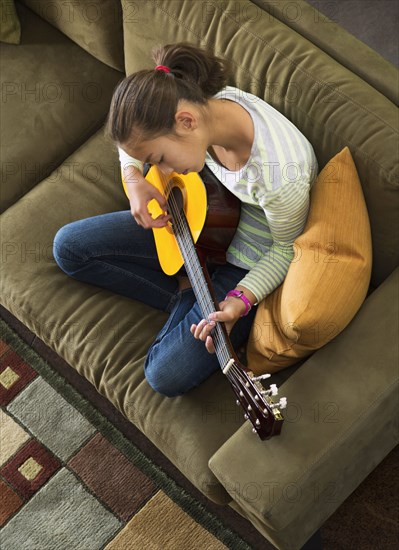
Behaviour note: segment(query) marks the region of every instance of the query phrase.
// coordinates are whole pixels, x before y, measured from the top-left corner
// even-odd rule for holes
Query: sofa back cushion
[[[291,28],[248,0],[236,0],[196,2],[189,0],[164,0],[160,2],[142,2],[134,13],[130,2],[122,2],[126,13],[124,17],[125,63],[127,75],[142,68],[154,67],[150,53],[154,45],[184,41],[189,41],[201,46],[209,46],[219,55],[225,56],[232,62],[233,72],[232,84],[262,98],[281,112],[297,126],[312,143],[321,169],[345,146],[349,147],[354,159],[362,185],[371,224],[374,256],[371,285],[378,286],[393,270],[399,261],[399,248],[396,224],[399,214],[399,205],[396,199],[398,183],[397,146],[397,109],[389,99]],[[348,42],[348,57],[352,50]]]
[[[96,58],[113,68],[123,72],[124,65],[123,44],[122,13],[120,0],[99,0],[87,2],[83,0],[76,0],[69,2],[62,0],[19,0],[25,5],[62,32]]]
[[[1,44],[2,63],[0,77],[2,92],[2,104],[0,134],[0,155],[1,171],[0,194],[0,213],[7,209],[53,172],[53,182],[60,177],[59,165],[79,147],[104,123],[114,88],[124,74],[99,61],[58,30],[25,6],[18,4],[17,9],[21,27],[21,39],[19,45]],[[71,166],[71,180],[75,169]]]
[[[14,0],[0,0],[1,15],[0,38],[0,42],[3,42],[11,44],[19,44],[20,42],[21,31],[20,22],[16,10]]]
[[[279,2],[275,0],[252,0],[259,10],[265,10],[306,38],[318,47],[384,95],[397,105],[399,104],[398,71],[394,65],[362,41],[357,39],[345,29],[334,21],[335,14],[342,17],[344,11],[346,20],[354,24],[353,14],[359,9],[360,4],[356,2],[348,3],[331,3],[326,6],[327,2],[314,2],[310,4],[304,0],[295,0],[295,2]],[[332,20],[323,13],[327,9],[331,14]],[[330,12],[333,7],[337,10],[334,14]],[[369,12],[369,20],[372,16],[372,12]]]

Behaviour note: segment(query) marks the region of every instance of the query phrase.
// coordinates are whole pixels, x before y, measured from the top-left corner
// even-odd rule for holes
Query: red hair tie
[[[155,70],[159,70],[163,71],[167,73],[170,73],[171,72],[170,68],[164,65],[157,65],[155,68]]]

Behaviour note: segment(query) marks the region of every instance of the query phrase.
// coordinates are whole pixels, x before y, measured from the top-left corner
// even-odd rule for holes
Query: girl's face
[[[195,140],[181,137],[172,134],[159,137],[153,140],[143,142],[131,152],[127,151],[132,156],[137,159],[147,163],[157,165],[164,174],[168,174],[173,171],[183,174],[190,172],[199,172],[203,168],[205,161],[205,152],[199,143]]]
[[[166,174],[174,171],[181,174],[185,174],[189,172],[200,172],[204,166],[206,151],[209,145],[209,137],[206,124],[201,118],[200,113],[196,110],[189,111],[181,109],[176,114],[175,133],[164,135],[151,140],[143,141],[133,147],[127,145],[122,148],[131,156],[143,162],[156,165]]]

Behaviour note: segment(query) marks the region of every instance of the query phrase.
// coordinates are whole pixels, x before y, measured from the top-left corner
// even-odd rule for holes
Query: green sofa
[[[16,2],[21,28],[21,44],[2,44],[2,151],[1,226],[2,239],[1,304],[63,358],[148,437],[189,480],[212,501],[233,508],[252,523],[277,549],[299,549],[397,444],[398,378],[397,338],[398,332],[398,153],[397,71],[393,66],[302,0],[292,2],[261,0],[108,0],[95,2],[50,0]],[[165,321],[165,315],[121,296],[67,278],[52,258],[52,239],[59,228],[70,221],[129,207],[121,185],[117,150],[104,136],[103,127],[114,86],[126,74],[152,65],[149,53],[154,44],[183,41],[212,45],[216,53],[227,56],[233,63],[235,85],[264,98],[296,124],[314,146],[320,169],[347,144],[350,148],[362,183],[371,225],[373,244],[373,266],[370,290],[359,312],[343,332],[308,359],[272,377],[288,400],[282,434],[262,443],[245,422],[227,380],[220,371],[186,396],[170,399],[153,392],[143,377],[143,362],[150,343]]]

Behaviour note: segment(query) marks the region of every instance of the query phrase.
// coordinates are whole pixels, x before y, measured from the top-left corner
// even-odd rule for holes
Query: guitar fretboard
[[[173,231],[179,246],[180,251],[183,257],[185,268],[204,319],[208,319],[209,314],[217,310],[204,273],[204,268],[201,263],[192,237],[184,211],[180,208],[176,201],[171,197],[168,202],[173,222]],[[220,324],[217,322],[212,334],[216,354],[221,367],[223,370],[232,358],[231,347]]]

